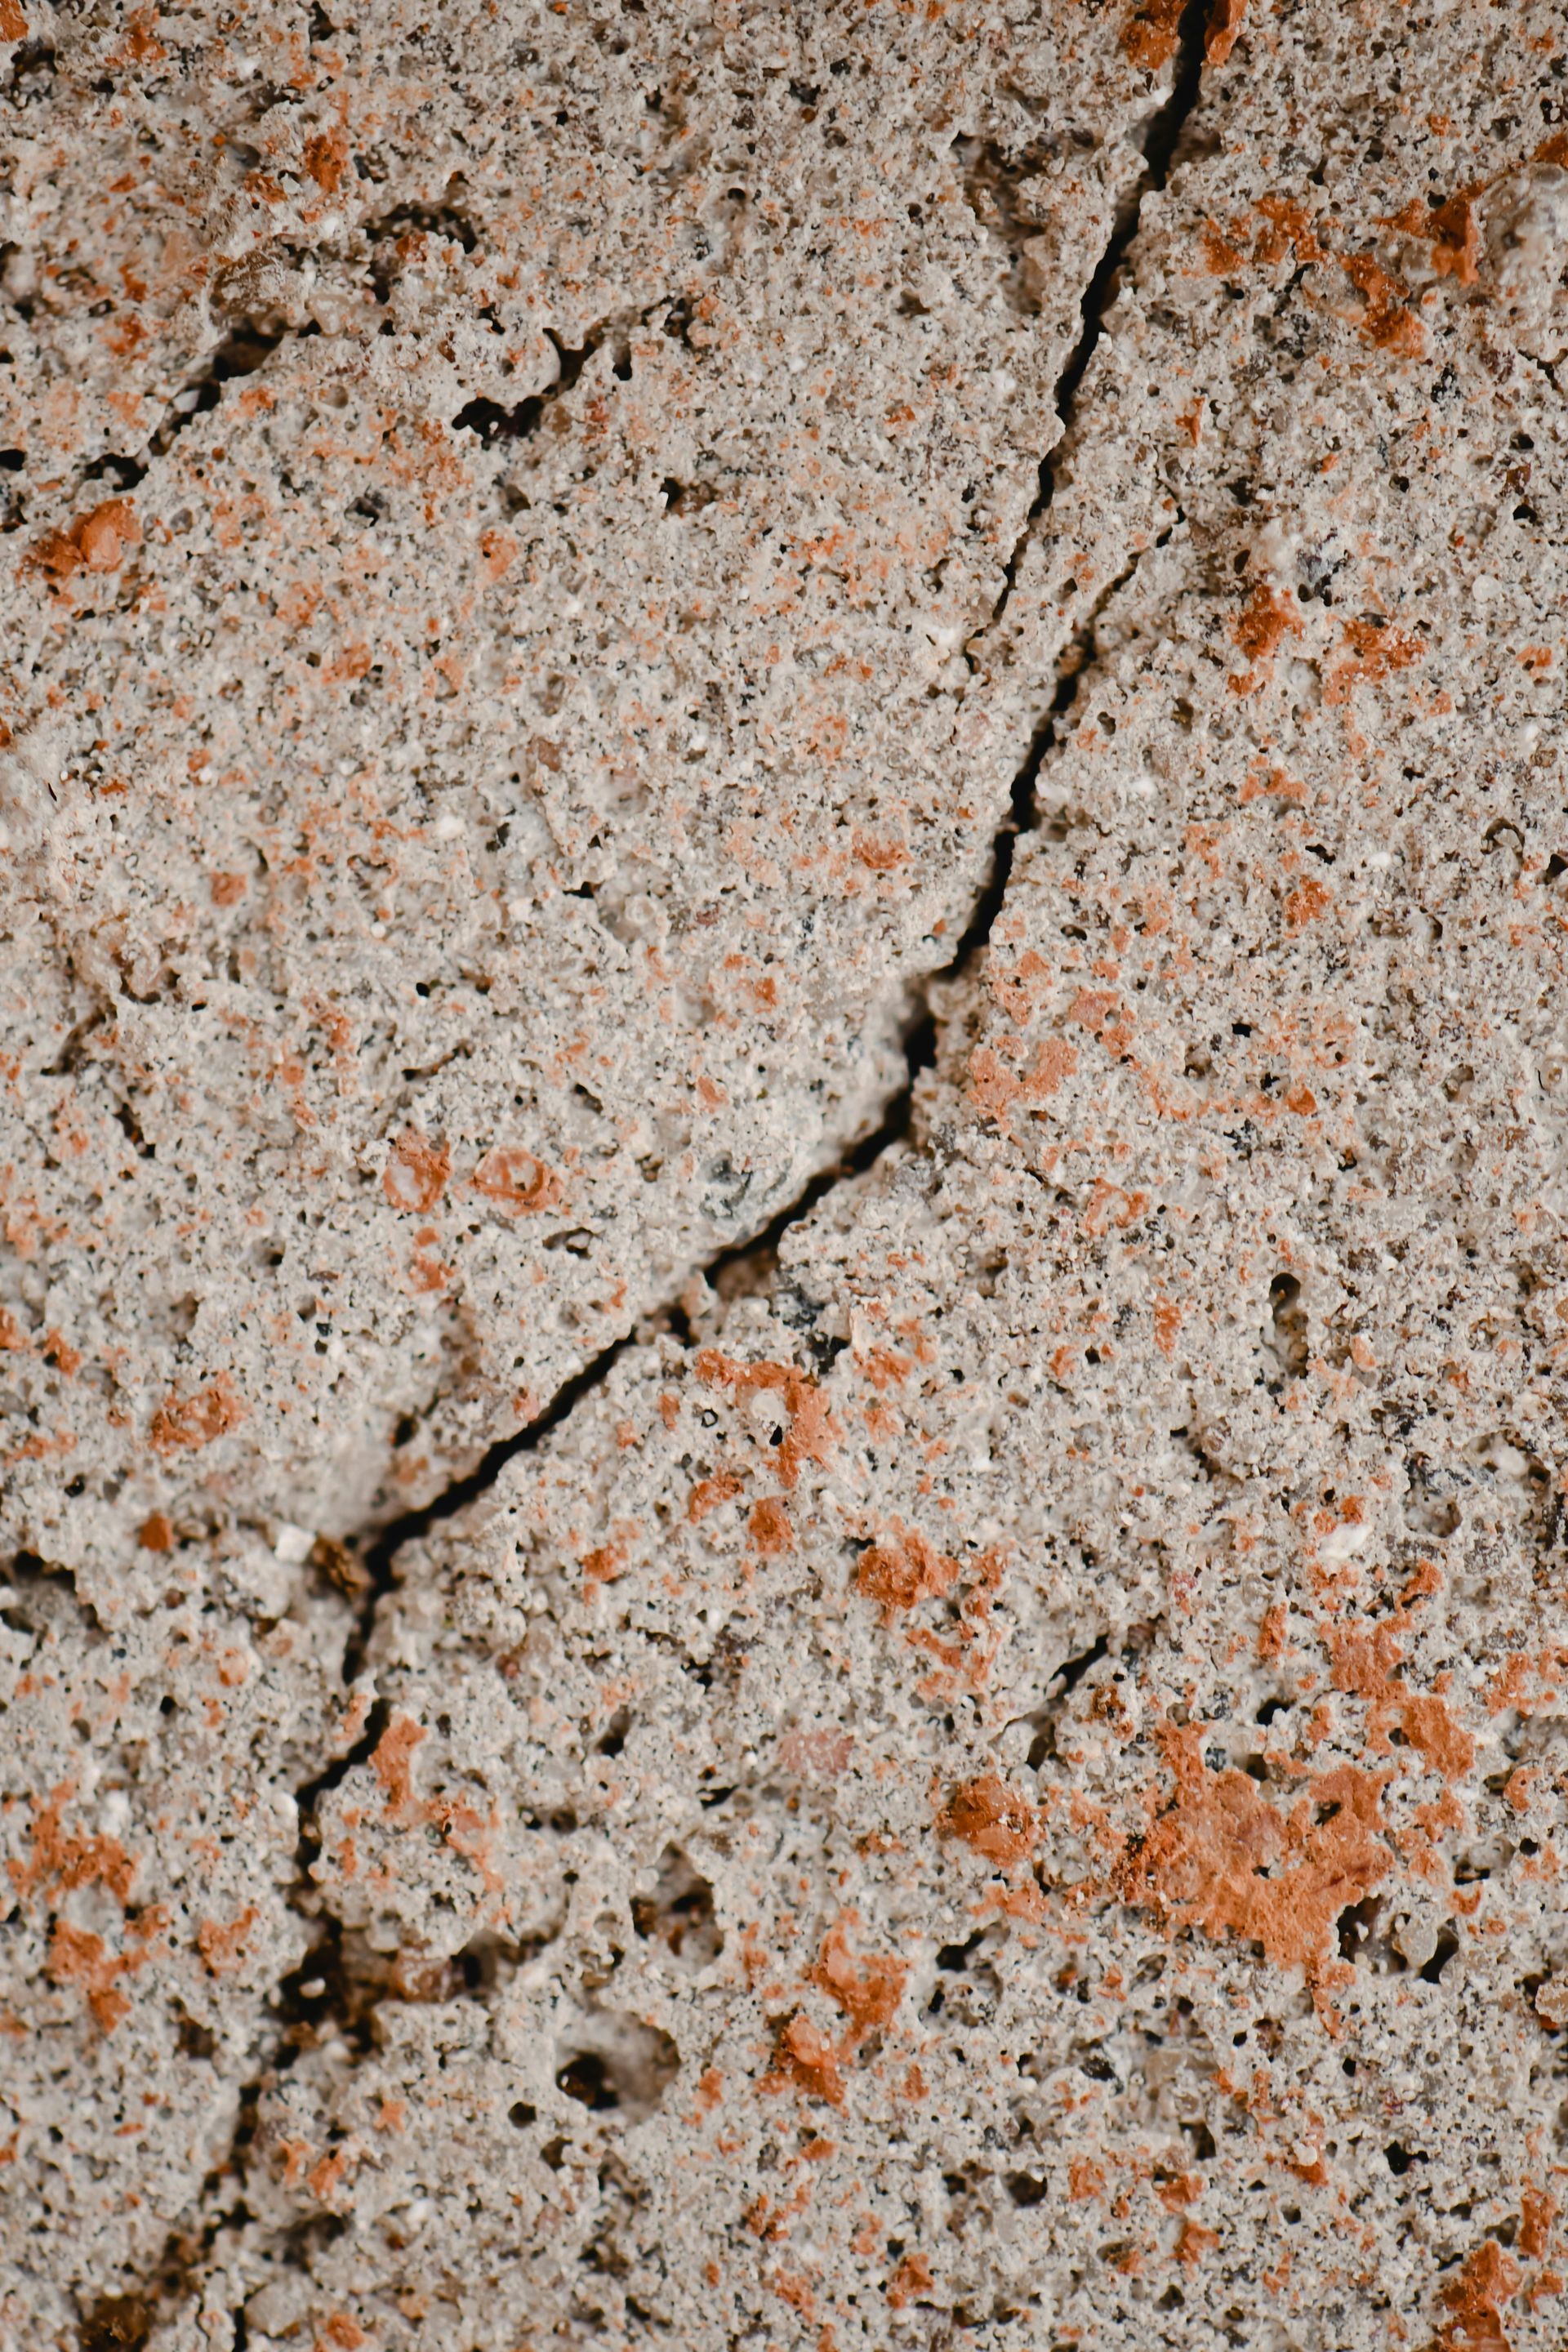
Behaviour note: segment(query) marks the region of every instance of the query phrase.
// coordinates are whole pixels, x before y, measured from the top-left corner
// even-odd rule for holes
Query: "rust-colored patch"
[[[1362,1696],[1369,1706],[1369,1734],[1376,1751],[1387,1751],[1389,1727],[1397,1725],[1430,1767],[1450,1782],[1467,1777],[1475,1760],[1475,1743],[1439,1693],[1413,1693],[1394,1670],[1404,1653],[1391,1625],[1350,1624],[1328,1633],[1335,1688]]]
[[[140,1548],[155,1552],[163,1553],[174,1549],[174,1528],[166,1515],[160,1511],[153,1511],[138,1528],[137,1540]]]
[[[1175,2249],[1176,2258],[1187,2268],[1194,2267],[1206,2254],[1215,2251],[1220,2243],[1218,2232],[1189,2219],[1184,2221]]]
[[[1287,635],[1301,635],[1302,625],[1294,596],[1259,580],[1247,604],[1231,626],[1232,639],[1251,662],[1271,661]]]
[[[1452,275],[1463,285],[1473,285],[1478,279],[1480,235],[1479,214],[1471,194],[1462,192],[1435,208],[1416,197],[1395,215],[1384,216],[1380,224],[1431,245],[1433,271],[1439,277]]]
[[[533,1154],[521,1149],[498,1147],[488,1153],[477,1167],[471,1181],[473,1189],[498,1204],[511,1216],[543,1213],[558,1207],[564,1198],[564,1188],[559,1177]]]
[[[349,164],[349,142],[343,131],[338,131],[314,134],[303,142],[303,159],[305,169],[312,180],[326,193],[334,194],[342,182]]]
[[[1284,915],[1288,929],[1295,933],[1321,917],[1331,903],[1331,894],[1325,885],[1315,877],[1308,876],[1300,881],[1288,894],[1284,901]]]
[[[970,1058],[969,1097],[977,1111],[1002,1125],[1014,1102],[1039,1103],[1047,1100],[1079,1067],[1078,1047],[1063,1037],[1052,1034],[1040,1042],[1032,1066],[1024,1074],[1011,1067],[990,1046],[977,1046]],[[1068,1018],[1080,1017],[1076,1004]],[[1106,1002],[1113,1008],[1118,1001],[1110,997]]]
[[[743,1480],[733,1473],[721,1472],[696,1483],[689,1500],[687,1516],[689,1523],[698,1524],[712,1511],[742,1491]]]
[[[594,1549],[584,1556],[582,1563],[584,1584],[589,1587],[616,1581],[625,1572],[627,1559],[627,1546],[624,1540],[616,1540],[607,1545]]]
[[[1079,1064],[1077,1049],[1069,1041],[1057,1037],[1047,1037],[1039,1046],[1034,1064],[1024,1083],[1024,1092],[1027,1099],[1036,1101],[1048,1098],[1066,1077],[1075,1073]]]
[[[887,2026],[896,2013],[907,1976],[907,1966],[890,1956],[858,1956],[848,1948],[845,1921],[830,1929],[822,1945],[816,1968],[811,1973],[811,1979],[835,2001],[849,2021],[849,2047],[868,2033]]]
[[[703,1385],[730,1387],[738,1402],[759,1391],[779,1395],[788,1425],[771,1458],[781,1481],[788,1489],[796,1484],[803,1463],[809,1459],[826,1467],[841,1432],[817,1383],[794,1366],[766,1360],[746,1364],[727,1358],[717,1349],[705,1349],[698,1354],[693,1370]]]
[[[1158,72],[1172,58],[1178,46],[1184,0],[1140,0],[1123,25],[1120,45],[1131,64],[1148,72]]]
[[[126,1948],[119,1955],[112,1954],[100,1936],[57,1920],[53,1928],[47,1965],[51,1979],[58,1985],[77,1985],[85,1996],[91,2014],[105,2035],[113,2032],[130,2011],[130,2000],[115,1981],[121,1975],[134,1975],[149,1961],[153,1938],[162,1934],[168,1923],[163,1906],[154,1906],[126,1924]]]
[[[1344,637],[1348,656],[1336,664],[1325,681],[1324,700],[1332,707],[1347,701],[1352,687],[1361,681],[1376,683],[1420,660],[1426,647],[1419,635],[1406,635],[1381,626],[1367,619],[1356,619],[1347,624]]]
[[[1420,320],[1404,303],[1409,290],[1398,278],[1383,268],[1369,254],[1344,257],[1340,265],[1362,296],[1363,306],[1358,331],[1374,346],[1400,356],[1418,356],[1426,348],[1426,334]]]
[[[1557,2201],[1543,2190],[1527,2188],[1521,2191],[1521,2218],[1518,2239],[1519,2251],[1529,2261],[1542,2260],[1549,2252],[1552,2230],[1559,2210]]]
[[[970,1058],[969,1097],[978,1113],[1001,1124],[1011,1107],[1023,1092],[1017,1075],[1005,1064],[990,1046],[978,1046]]]
[[[821,1727],[789,1731],[780,1741],[778,1758],[781,1769],[808,1779],[835,1780],[847,1768],[855,1745],[849,1735],[834,1728]]]
[[[837,2052],[830,2039],[815,2025],[804,2011],[797,2012],[781,2031],[775,2047],[773,2066],[760,2086],[765,2091],[775,2092],[792,2084],[810,2096],[841,2107],[845,2098]]]
[[[47,1965],[51,1980],[61,1986],[75,1985],[83,1992],[95,2021],[105,2034],[111,2033],[130,2011],[130,2000],[113,1981],[127,1965],[123,1959],[110,1953],[101,1937],[58,1920],[54,1924]]]
[[[100,502],[73,523],[68,531],[51,530],[34,545],[27,561],[59,583],[81,570],[101,574],[118,570],[127,550],[140,540],[141,532],[130,501],[113,499]]]
[[[255,1906],[247,1906],[226,1926],[210,1920],[201,1922],[197,1927],[196,1939],[203,1959],[210,1973],[217,1976],[230,1971],[238,1966],[248,1932],[259,1916]]]
[[[1240,32],[1245,17],[1247,0],[1213,0],[1205,36],[1205,58],[1207,64],[1217,66],[1226,63]]]
[[[900,842],[873,835],[862,830],[856,830],[852,835],[852,854],[858,861],[875,873],[886,873],[893,871],[909,861],[909,851]]]
[[[1261,1944],[1269,1960],[1312,1973],[1334,1957],[1333,1931],[1340,1914],[1362,1899],[1391,1869],[1394,1858],[1382,1835],[1381,1793],[1384,1777],[1346,1765],[1317,1776],[1286,1815],[1268,1803],[1248,1775],[1233,1768],[1211,1773],[1202,1755],[1205,1724],[1181,1727],[1166,1723],[1158,1733],[1175,1791],[1146,1832],[1130,1842],[1111,1877],[1112,1888],[1122,1899],[1152,1909],[1177,1926],[1197,1926],[1213,1937],[1235,1935]]]
[[[426,1213],[435,1208],[445,1192],[450,1173],[450,1152],[446,1147],[433,1142],[418,1130],[409,1127],[393,1146],[383,1176],[383,1191],[391,1206],[397,1211]]]
[[[9,41],[22,41],[27,37],[28,24],[16,0],[0,0],[0,37]]]
[[[1427,2347],[1426,2352],[1512,2352],[1502,2322],[1502,2306],[1516,2294],[1521,2279],[1518,2267],[1495,2240],[1488,2238],[1468,2255],[1458,2277],[1442,2287],[1439,2299],[1451,2315]]]
[[[1430,215],[1433,236],[1433,268],[1438,276],[1453,275],[1462,285],[1471,285],[1478,279],[1480,236],[1479,212],[1470,195],[1461,193],[1449,199]]]
[[[891,1536],[866,1549],[856,1565],[856,1585],[861,1595],[878,1606],[884,1623],[890,1623],[897,1613],[948,1591],[960,1573],[957,1560],[938,1551],[919,1530],[894,1520]]]
[[[1287,1606],[1283,1601],[1278,1601],[1270,1605],[1260,1623],[1257,1644],[1257,1655],[1260,1663],[1280,1656],[1284,1649],[1288,1613]]]
[[[934,2283],[928,2261],[920,2253],[908,2253],[901,2259],[888,2284],[887,2299],[890,2309],[901,2309],[916,2298],[932,2294]]]
[[[985,1774],[957,1786],[951,1793],[938,1818],[938,1834],[958,1839],[982,1856],[1004,1868],[1013,1868],[1030,1853],[1039,1835],[1039,1822],[1034,1808],[1026,1798],[1010,1788],[996,1774]]]
[[[1234,237],[1226,236],[1216,222],[1210,220],[1205,224],[1202,236],[1204,268],[1208,275],[1224,278],[1235,275],[1246,267],[1247,256]]]
[[[388,1811],[400,1812],[409,1810],[415,1802],[412,1770],[414,1752],[426,1736],[425,1728],[411,1717],[400,1717],[391,1721],[370,1758],[372,1768],[384,1786]]]
[[[1475,1739],[1456,1720],[1441,1696],[1412,1694],[1404,1699],[1402,1708],[1403,1727],[1408,1738],[1436,1771],[1451,1782],[1468,1775],[1475,1759]]]
[[[783,1503],[775,1498],[763,1498],[756,1503],[748,1518],[748,1533],[759,1554],[765,1559],[786,1555],[793,1549],[794,1536],[788,1514]]]
[[[99,1884],[123,1907],[130,1902],[137,1864],[118,1840],[105,1833],[74,1834],[62,1829],[64,1806],[76,1794],[73,1782],[58,1784],[34,1815],[29,1860],[8,1859],[6,1871],[20,1897],[52,1889],[66,1891]]]
[[[227,1433],[245,1417],[246,1406],[233,1392],[227,1375],[222,1373],[185,1399],[172,1392],[154,1412],[149,1430],[149,1442],[155,1451],[166,1455],[179,1450],[201,1450]]]

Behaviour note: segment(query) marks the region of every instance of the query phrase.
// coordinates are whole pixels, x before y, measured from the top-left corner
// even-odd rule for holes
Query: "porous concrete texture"
[[[1552,2352],[1568,2314],[1568,1822],[1567,793],[1563,767],[1568,30],[1557,7],[1296,0],[1127,7],[584,9],[42,17],[21,0],[9,290],[16,312],[8,827],[6,1900],[0,2341],[164,2352],[585,2348]]]
[[[1080,300],[1170,76],[1139,69],[1110,24],[972,7],[929,23],[854,6],[707,14],[674,3],[650,10],[264,11],[42,22],[22,47],[8,231],[15,517],[5,814],[14,880],[6,1025],[17,1067],[5,1138],[14,1388],[37,1444],[14,1468],[19,1538],[119,1597],[139,1525],[272,1514],[342,1536],[438,1491],[723,1245],[764,1226],[898,1089],[912,984],[952,957],[1051,678],[969,650],[996,610],[1058,421],[1053,391],[1081,326]]]

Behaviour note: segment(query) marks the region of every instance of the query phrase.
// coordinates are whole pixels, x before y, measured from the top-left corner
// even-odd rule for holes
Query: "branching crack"
[[[100,2302],[81,2323],[85,2352],[144,2345],[163,2310],[188,2291],[192,2270],[226,2223],[245,2219],[239,2176],[266,2092],[275,2081],[300,2018],[332,2017],[353,2044],[365,2047],[364,1989],[350,1982],[338,1925],[308,1910],[321,1840],[318,1812],[324,1797],[374,1754],[391,1720],[387,1702],[375,1699],[353,1744],[295,1792],[300,1827],[291,1904],[316,1933],[304,1959],[278,1990],[276,2030],[261,2073],[241,2089],[232,2142],[204,2186],[200,2231],[175,2230],[155,2273],[142,2289]],[[935,1064],[940,1033],[932,1001],[937,984],[965,975],[985,951],[1009,884],[1018,838],[1038,827],[1037,777],[1096,655],[1098,620],[1137,570],[1137,556],[1102,591],[1058,661],[1057,689],[1012,784],[1009,807],[994,838],[988,873],[952,959],[912,986],[904,1037],[906,1076],[875,1129],[816,1175],[763,1230],[721,1251],[700,1270],[710,1286],[741,1267],[751,1273],[774,1259],[784,1234],[840,1184],[864,1173],[912,1131],[919,1080]],[[684,1313],[677,1299],[592,1358],[529,1423],[491,1445],[474,1466],[428,1502],[343,1549],[349,1564],[343,1582],[357,1594],[356,1623],[344,1650],[344,1685],[360,1682],[382,1602],[394,1588],[396,1555],[490,1489],[512,1458],[536,1449],[605,1381],[618,1359],[651,1326],[683,1329]],[[1183,15],[1172,93],[1147,126],[1143,168],[1082,294],[1082,330],[1058,380],[1055,403],[1064,436],[1040,467],[1039,489],[1008,562],[993,624],[1005,611],[1026,546],[1056,490],[1056,457],[1076,419],[1077,400],[1137,228],[1142,196],[1164,186],[1184,126],[1199,96],[1205,28],[1213,0],[1189,0]],[[508,411],[489,401],[473,400],[451,421],[488,443],[534,433],[548,404],[572,386],[608,336],[630,323],[623,316],[602,321],[575,350],[556,344],[562,367],[554,383]],[[159,455],[191,416],[216,404],[226,377],[252,371],[284,335],[249,325],[235,331],[172,406],[147,449]],[[1062,1670],[1060,1696],[1105,1648],[1102,1641]],[[120,470],[127,487],[146,470],[143,461],[100,458],[97,471]],[[681,306],[664,299],[639,317],[668,311],[667,333],[682,331]],[[230,2200],[213,2209],[226,2181]]]

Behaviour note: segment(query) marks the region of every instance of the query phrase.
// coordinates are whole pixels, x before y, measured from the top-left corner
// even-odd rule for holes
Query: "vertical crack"
[[[1053,502],[1057,483],[1057,464],[1078,416],[1078,396],[1117,292],[1119,273],[1138,232],[1143,200],[1166,186],[1183,131],[1198,100],[1206,44],[1226,6],[1226,0],[1185,0],[1177,34],[1174,72],[1170,95],[1145,124],[1141,173],[1118,208],[1110,236],[1085,287],[1080,304],[1081,330],[1058,380],[1054,404],[1064,431],[1040,465],[1037,491],[1005,567],[1004,587],[989,624],[994,629],[1010,602],[1021,561],[1039,520]]]

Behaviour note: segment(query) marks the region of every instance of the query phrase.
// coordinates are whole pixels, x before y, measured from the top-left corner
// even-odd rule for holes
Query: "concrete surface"
[[[6,290],[5,1279],[0,2342],[142,2352],[597,2347],[1549,2352],[1564,2327],[1568,1548],[1564,666],[1568,28],[1548,5],[648,6],[89,14],[0,3],[12,63]]]

